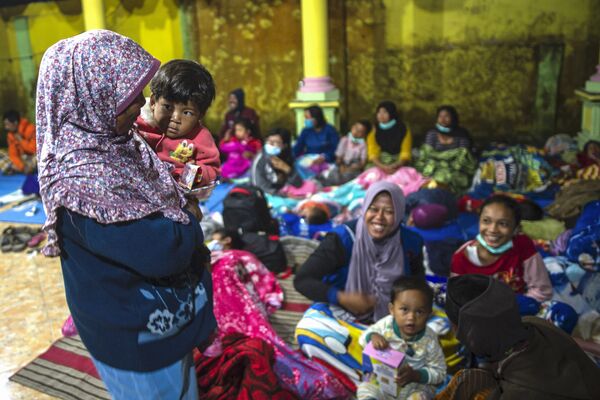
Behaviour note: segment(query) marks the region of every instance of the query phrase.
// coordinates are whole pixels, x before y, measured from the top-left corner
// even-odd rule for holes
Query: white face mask
[[[272,145],[268,143],[267,142],[264,146],[264,150],[266,154],[272,156],[276,156],[280,155],[281,151],[281,148],[277,146]]]
[[[207,248],[212,252],[213,251],[222,251],[223,249],[223,247],[221,243],[217,240],[212,240],[207,244]]]

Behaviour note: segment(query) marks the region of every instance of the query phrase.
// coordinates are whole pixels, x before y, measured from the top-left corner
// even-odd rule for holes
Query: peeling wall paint
[[[555,44],[564,46],[558,85],[556,131],[574,133],[580,128],[581,106],[573,93],[595,71],[600,43],[600,1],[594,0],[329,0],[329,60],[332,79],[341,92],[342,131],[354,120],[374,116],[374,106],[384,98],[395,101],[418,138],[433,123],[435,110],[439,104],[451,103],[458,108],[463,122],[476,138],[511,136],[524,140],[542,140],[533,132],[540,47]],[[298,82],[302,77],[302,56],[300,0],[260,0],[252,2],[237,0],[105,0],[107,28],[132,37],[163,62],[183,55],[178,6],[181,1],[193,3],[192,27],[196,55],[214,75],[217,85],[217,99],[204,119],[213,132],[219,128],[226,106],[227,92],[242,86],[247,94],[247,104],[259,110],[264,130],[277,126],[294,127],[293,115],[286,105],[295,97]],[[0,84],[0,108],[23,107],[26,103],[17,60],[6,61],[17,54],[11,18],[18,15],[29,15],[34,58],[38,66],[43,51],[55,41],[83,31],[80,0],[64,0],[54,3],[37,3],[24,6],[0,8]]]
[[[346,6],[347,23],[348,79],[347,113],[351,116],[373,115],[373,109],[380,99],[395,100],[417,136],[422,136],[427,128],[433,124],[436,107],[441,104],[454,104],[459,111],[463,123],[478,138],[516,136],[521,140],[539,142],[544,139],[533,131],[535,98],[539,59],[538,50],[542,44],[564,44],[565,49],[558,88],[556,132],[577,132],[580,124],[580,104],[573,94],[574,89],[580,87],[593,72],[598,59],[600,40],[600,2],[592,0],[569,1],[551,0],[542,2],[501,0],[404,0],[366,1],[350,0],[336,5]]]

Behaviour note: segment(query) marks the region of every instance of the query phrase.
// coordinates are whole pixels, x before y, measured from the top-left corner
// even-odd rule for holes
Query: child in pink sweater
[[[193,188],[207,186],[219,176],[220,172],[219,152],[208,129],[202,125],[201,120],[215,98],[215,86],[211,74],[199,63],[188,60],[172,60],[162,66],[150,83],[151,93],[149,105],[137,120],[139,132],[161,160],[172,166],[171,173],[178,182],[187,163],[197,166],[193,180]]]
[[[226,160],[222,166],[222,176],[225,178],[237,178],[243,176],[249,169],[256,154],[262,150],[262,142],[256,137],[253,124],[249,120],[241,118],[235,121],[234,126],[234,135],[228,132],[220,143],[219,147],[220,151],[226,155]]]

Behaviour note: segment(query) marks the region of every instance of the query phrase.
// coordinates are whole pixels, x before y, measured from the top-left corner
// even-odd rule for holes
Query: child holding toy
[[[365,348],[370,341],[375,349],[380,350],[389,348],[405,353],[405,358],[397,372],[396,383],[401,387],[397,397],[384,393],[380,388],[375,377],[368,382],[364,382],[359,385],[357,391],[357,399],[407,399],[416,400],[433,398],[435,391],[434,386],[439,384],[444,380],[446,373],[446,366],[443,352],[437,338],[436,334],[427,327],[427,321],[432,312],[433,296],[433,291],[422,277],[412,276],[401,276],[393,284],[389,306],[390,315],[381,319],[371,326],[360,336],[359,343]]]

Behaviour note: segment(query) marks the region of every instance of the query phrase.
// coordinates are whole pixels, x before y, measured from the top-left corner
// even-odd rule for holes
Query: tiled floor
[[[49,347],[53,342],[62,336],[60,330],[63,322],[69,314],[64,297],[64,289],[59,259],[44,257],[38,254],[30,255],[22,253],[0,253],[0,396],[1,400],[30,399],[50,399],[54,398],[7,380],[11,375]],[[0,223],[0,232],[9,224]]]

